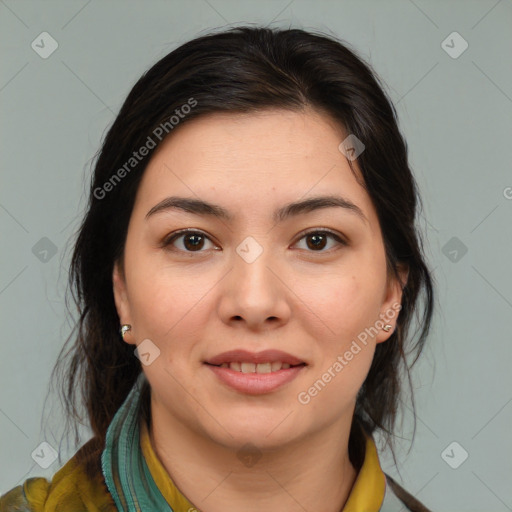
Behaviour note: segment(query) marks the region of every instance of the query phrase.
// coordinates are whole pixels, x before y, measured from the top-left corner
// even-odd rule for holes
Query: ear
[[[113,291],[116,309],[120,320],[120,324],[131,324],[131,315],[129,302],[127,293],[125,276],[122,264],[117,260],[114,265],[112,277],[113,283]],[[133,326],[131,331],[126,332],[124,341],[130,344],[134,344],[133,337]]]
[[[386,341],[393,333],[396,328],[397,320],[401,307],[403,289],[406,285],[409,273],[407,265],[399,264],[398,269],[399,278],[398,279],[394,276],[388,276],[388,281],[384,300],[382,304],[380,318],[383,326],[387,324],[391,325],[391,329],[387,332],[381,328],[378,333],[375,339],[376,343],[380,343]]]

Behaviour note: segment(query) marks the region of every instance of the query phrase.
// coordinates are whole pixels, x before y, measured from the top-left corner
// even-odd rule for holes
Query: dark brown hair
[[[118,180],[113,177],[134,155],[165,122],[172,136],[171,117],[188,110],[179,120],[179,126],[200,116],[219,112],[248,113],[268,109],[299,111],[310,108],[325,114],[365,144],[365,150],[357,159],[357,165],[377,213],[383,236],[389,273],[398,279],[398,267],[404,264],[409,270],[408,281],[403,287],[402,307],[395,330],[387,342],[378,344],[369,373],[358,395],[353,425],[361,425],[369,434],[379,429],[393,450],[393,432],[401,398],[403,375],[411,382],[409,370],[421,353],[429,330],[433,309],[433,281],[424,259],[422,242],[416,224],[419,196],[408,162],[406,143],[399,130],[396,111],[375,73],[348,45],[331,36],[295,29],[276,29],[257,27],[238,27],[207,34],[183,44],[153,65],[135,84],[105,137],[95,163],[86,213],[80,226],[71,262],[69,285],[79,316],[77,324],[61,351],[52,376],[60,375],[62,397],[69,421],[83,421],[79,410],[83,406],[95,439],[88,450],[81,450],[80,455],[91,475],[97,468],[91,461],[103,447],[107,428],[141,371],[140,361],[133,355],[133,347],[120,340],[118,315],[114,303],[112,281],[113,264],[122,257],[129,221],[139,183],[155,147]],[[357,460],[356,451],[351,447],[351,460]],[[181,109],[193,102],[194,108]],[[414,316],[418,324],[413,332]],[[416,355],[411,364],[409,354]]]

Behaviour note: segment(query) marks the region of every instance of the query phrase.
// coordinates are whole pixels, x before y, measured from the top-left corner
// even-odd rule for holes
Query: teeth
[[[281,369],[282,363],[280,362],[272,362],[271,366],[271,370],[273,371],[277,371]]]
[[[243,373],[255,373],[262,374],[274,372],[278,371],[282,369],[288,369],[291,365],[288,363],[284,363],[277,361],[273,362],[268,362],[256,364],[255,363],[245,362],[239,363],[241,362],[222,363],[219,367],[226,368]]]
[[[269,373],[272,371],[271,366],[272,366],[271,363],[262,363],[256,365],[256,373],[260,374]]]
[[[247,363],[243,362],[242,364],[241,362],[241,372],[244,373],[254,373],[256,370],[256,364],[252,363]]]

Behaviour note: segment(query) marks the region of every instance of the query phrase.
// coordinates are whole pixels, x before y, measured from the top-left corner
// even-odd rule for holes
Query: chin
[[[220,444],[236,450],[249,443],[261,449],[275,450],[287,444],[296,440],[301,436],[297,428],[297,424],[292,422],[284,421],[286,414],[278,419],[254,421],[254,417],[250,415],[246,415],[237,422],[235,418],[228,422],[222,422],[223,428],[216,429],[215,432],[209,432],[211,438]],[[293,432],[289,429],[293,426]]]

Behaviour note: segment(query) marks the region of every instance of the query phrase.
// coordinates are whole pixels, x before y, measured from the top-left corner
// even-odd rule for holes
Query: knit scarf
[[[110,424],[106,434],[106,443],[101,459],[103,473],[108,489],[114,500],[119,511],[128,512],[152,512],[157,511],[174,512],[163,496],[154,481],[141,450],[139,438],[140,434],[140,409],[141,403],[140,396],[145,377],[142,371],[135,384]]]

